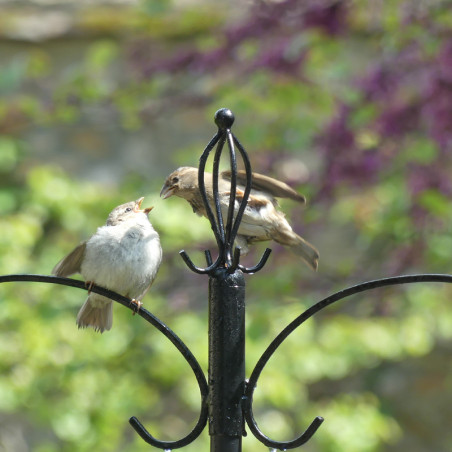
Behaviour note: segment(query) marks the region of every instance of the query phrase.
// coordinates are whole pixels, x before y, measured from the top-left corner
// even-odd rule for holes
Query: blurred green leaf
[[[106,69],[118,56],[118,47],[116,43],[112,41],[108,41],[104,40],[91,45],[86,55],[86,67],[88,72],[93,71],[97,71]]]

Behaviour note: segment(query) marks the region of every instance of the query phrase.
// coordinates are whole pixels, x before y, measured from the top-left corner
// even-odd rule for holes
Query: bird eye
[[[124,210],[127,212],[129,212],[133,210],[131,209],[133,208],[129,207]]]
[[[179,182],[179,178],[177,177],[173,177],[172,180],[173,185],[174,184]]]

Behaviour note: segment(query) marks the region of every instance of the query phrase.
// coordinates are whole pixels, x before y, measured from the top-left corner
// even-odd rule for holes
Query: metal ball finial
[[[223,108],[218,110],[215,114],[214,119],[217,126],[222,130],[230,129],[232,126],[234,122],[235,118],[231,110],[230,110],[226,108]]]

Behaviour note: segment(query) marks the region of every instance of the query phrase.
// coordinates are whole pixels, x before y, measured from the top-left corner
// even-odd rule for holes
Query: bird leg
[[[133,315],[134,315],[139,311],[143,304],[141,301],[135,299],[131,299],[131,300],[129,305],[134,308],[133,311]]]
[[[90,294],[93,286],[95,285],[94,281],[85,281],[85,286],[88,291],[88,294]]]

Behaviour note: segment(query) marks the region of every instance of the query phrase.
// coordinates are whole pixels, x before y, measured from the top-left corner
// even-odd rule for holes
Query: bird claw
[[[88,294],[90,294],[92,290],[92,288],[94,285],[95,284],[94,281],[86,281],[85,284],[86,289],[88,290]]]
[[[141,307],[142,307],[143,303],[140,301],[135,299],[131,299],[130,304],[130,306],[134,308],[133,311],[133,315],[137,314]]]

